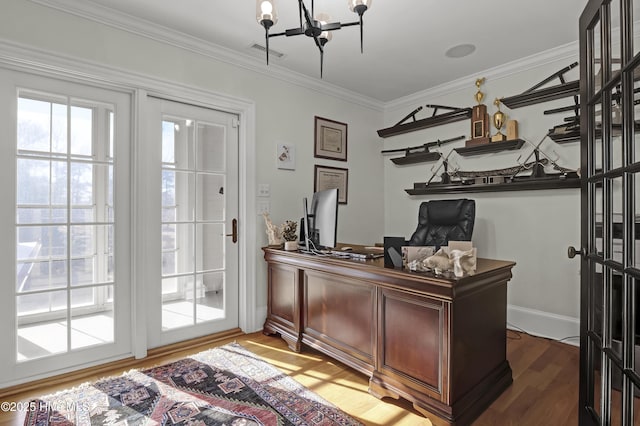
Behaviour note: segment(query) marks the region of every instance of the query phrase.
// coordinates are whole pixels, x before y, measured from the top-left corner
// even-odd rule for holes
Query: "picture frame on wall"
[[[341,161],[347,161],[347,124],[321,117],[315,116],[315,121],[314,156],[317,158],[323,158]]]
[[[338,204],[347,204],[348,198],[348,169],[319,165],[315,165],[314,170],[314,192],[320,191],[328,189],[338,188]]]
[[[277,144],[277,161],[278,169],[287,170],[295,170],[295,145],[291,144],[283,144]]]

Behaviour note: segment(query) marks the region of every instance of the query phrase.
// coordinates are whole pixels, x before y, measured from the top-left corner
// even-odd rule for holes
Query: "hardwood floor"
[[[507,356],[513,371],[514,383],[473,423],[477,426],[500,425],[577,425],[579,351],[577,347],[519,333],[508,331]],[[282,339],[257,333],[221,340],[220,344],[235,340],[270,363],[365,424],[372,426],[393,425],[405,426],[432,425],[431,421],[415,412],[407,401],[389,399],[379,400],[368,394],[368,378],[318,352],[306,348],[299,354],[290,351]],[[51,393],[95,378],[89,377],[69,383],[63,383],[11,396],[8,401],[25,401],[38,395]],[[149,361],[140,361],[139,368],[166,363],[205,349],[204,345]],[[23,414],[0,412],[0,425],[22,425]],[[123,372],[115,369],[101,375],[117,375]]]

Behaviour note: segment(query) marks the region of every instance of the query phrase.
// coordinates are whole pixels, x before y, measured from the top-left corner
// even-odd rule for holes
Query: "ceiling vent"
[[[264,55],[266,51],[266,47],[260,44],[256,43],[255,43],[249,47],[252,49],[259,51],[259,52]],[[284,54],[280,52],[270,48],[269,50],[269,54],[270,56],[275,58],[280,59],[285,56]]]

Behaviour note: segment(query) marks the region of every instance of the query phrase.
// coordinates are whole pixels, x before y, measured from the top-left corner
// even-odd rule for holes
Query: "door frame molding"
[[[0,39],[0,67],[75,82],[131,93],[133,97],[132,114],[132,138],[135,147],[145,130],[141,128],[141,113],[147,95],[223,111],[239,115],[239,221],[240,225],[239,242],[239,327],[246,333],[261,329],[256,307],[256,238],[255,201],[256,197],[255,102],[202,88],[167,80],[137,72],[126,70],[80,58],[56,54],[31,46]],[[136,305],[132,314],[133,355],[138,358],[146,357],[146,330],[141,320],[147,312]],[[133,300],[145,300],[144,285],[134,287]],[[136,233],[132,236],[134,251],[136,246]],[[136,223],[135,210],[130,220]],[[132,277],[138,277],[134,268]],[[133,150],[132,155],[139,155]]]

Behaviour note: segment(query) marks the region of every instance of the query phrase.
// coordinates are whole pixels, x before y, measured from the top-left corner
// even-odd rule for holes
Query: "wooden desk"
[[[477,274],[459,279],[440,278],[428,273],[416,273],[383,267],[383,259],[363,261],[316,256],[270,248],[263,248],[268,266],[268,310],[264,334],[279,334],[293,351],[300,352],[304,343],[369,376],[369,392],[377,397],[405,398],[435,424],[469,424],[497,398],[512,382],[512,372],[506,357],[506,319],[507,285],[514,262],[478,259]]]

